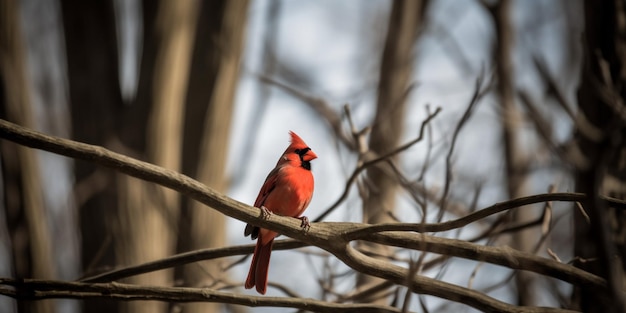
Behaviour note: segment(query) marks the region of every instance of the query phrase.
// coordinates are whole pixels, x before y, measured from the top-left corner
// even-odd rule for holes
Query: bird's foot
[[[301,220],[301,225],[299,226],[305,230],[305,232],[309,230],[310,228],[310,223],[308,217],[304,216],[302,216],[297,218]]]
[[[269,219],[272,214],[272,212],[264,206],[261,206],[261,218],[265,220]]]

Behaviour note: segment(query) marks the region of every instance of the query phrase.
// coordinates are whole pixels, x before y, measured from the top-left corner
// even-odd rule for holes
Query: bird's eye
[[[307,152],[311,150],[311,149],[307,147],[308,148],[300,149],[295,149],[294,152],[295,153],[301,157],[303,157]]]

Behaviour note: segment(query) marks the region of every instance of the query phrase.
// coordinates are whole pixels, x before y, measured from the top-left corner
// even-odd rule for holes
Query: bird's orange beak
[[[310,150],[301,158],[305,161],[310,161],[317,158],[317,155],[311,150]]]

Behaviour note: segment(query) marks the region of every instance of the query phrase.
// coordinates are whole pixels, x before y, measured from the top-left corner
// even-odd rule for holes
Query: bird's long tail
[[[267,289],[268,273],[270,258],[274,239],[265,244],[262,243],[263,239],[259,236],[254,252],[253,257],[245,285],[246,290],[255,286],[258,293],[265,294]]]

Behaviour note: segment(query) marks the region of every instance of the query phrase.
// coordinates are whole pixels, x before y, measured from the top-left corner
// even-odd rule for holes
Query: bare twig
[[[533,61],[540,75],[544,80],[548,88],[548,94],[554,97],[555,101],[559,106],[570,118],[574,122],[576,129],[592,140],[600,140],[604,135],[603,131],[595,126],[586,118],[585,114],[576,114],[573,109],[574,106],[569,104],[565,96],[554,77],[550,74],[546,62],[539,55],[533,55]]]
[[[474,92],[466,109],[463,115],[457,124],[454,132],[448,153],[446,157],[446,174],[444,187],[440,202],[440,209],[438,213],[437,220],[440,221],[445,213],[448,199],[448,195],[452,179],[452,158],[457,139],[460,132],[471,116],[475,106],[489,88],[482,88],[483,80],[483,75],[481,74],[476,80]]]
[[[409,148],[423,139],[424,132],[426,125],[442,110],[438,107],[434,112],[427,117],[422,123],[418,137],[383,155],[365,162],[356,168],[348,180],[342,194],[335,202],[318,217],[313,221],[316,222],[321,221],[344,201],[348,194],[351,186],[354,182],[365,169],[387,159]]]
[[[587,222],[587,223],[591,223],[591,222],[590,218],[585,209],[580,201],[576,201],[576,207]]]
[[[304,92],[288,84],[279,81],[273,78],[263,75],[259,75],[260,81],[270,84],[280,88],[288,93],[304,102],[327,121],[337,139],[338,137],[348,148],[354,148],[354,144],[346,134],[342,131],[341,124],[341,117],[324,99],[315,97],[307,94]]]
[[[421,265],[423,261],[425,253],[421,253],[419,260],[415,261],[411,260],[409,263],[409,270],[407,274],[407,280],[410,281],[412,277],[418,274],[420,270]],[[404,299],[402,307],[402,311],[403,313],[408,312],[411,296],[410,290],[408,289],[407,289],[404,296]]]
[[[562,262],[562,261],[554,251],[549,248],[546,249],[548,250],[546,250],[549,256],[550,255],[555,261],[563,263]]]

